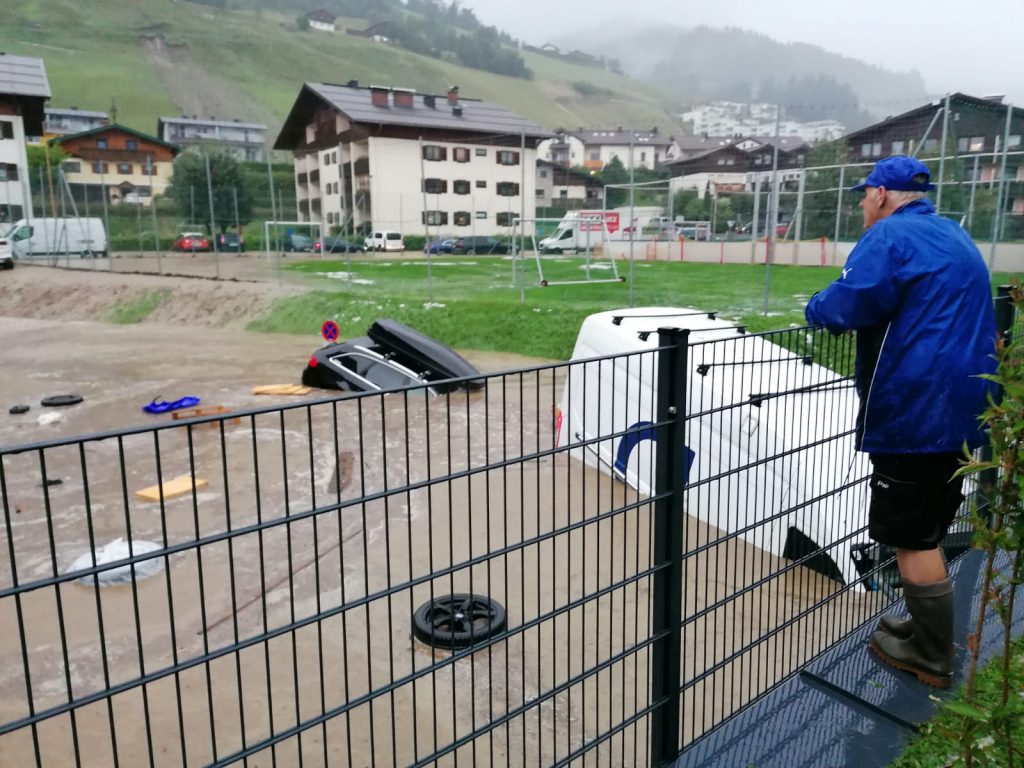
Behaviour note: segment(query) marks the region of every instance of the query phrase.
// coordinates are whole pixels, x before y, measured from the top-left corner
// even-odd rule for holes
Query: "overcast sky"
[[[861,0],[842,4],[828,0],[716,0],[712,3],[689,0],[633,0],[615,3],[592,0],[463,0],[486,24],[493,24],[533,44],[564,39],[573,32],[607,22],[612,28],[624,20],[689,27],[698,25],[735,26],[760,32],[783,42],[804,42],[888,68],[901,70],[918,69],[931,92],[961,91],[977,96],[1003,92],[1016,104],[1024,104],[1024,0],[939,0],[903,2],[896,0]],[[578,48],[599,55],[580,38]]]

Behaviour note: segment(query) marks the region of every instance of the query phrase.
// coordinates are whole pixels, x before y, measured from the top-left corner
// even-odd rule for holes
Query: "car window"
[[[402,236],[400,233],[393,232],[389,232],[385,237],[389,240],[400,240]]]

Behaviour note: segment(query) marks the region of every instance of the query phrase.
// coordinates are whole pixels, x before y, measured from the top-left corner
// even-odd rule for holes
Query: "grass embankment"
[[[569,358],[582,319],[593,312],[629,306],[629,283],[608,283],[539,287],[535,264],[526,261],[522,304],[509,259],[479,257],[463,258],[443,257],[434,261],[432,296],[427,279],[427,261],[352,261],[354,283],[317,276],[345,271],[344,261],[315,261],[289,265],[290,270],[308,275],[319,290],[278,301],[269,316],[250,325],[251,330],[297,333],[315,332],[326,318],[337,318],[344,338],[362,334],[374,319],[385,316],[404,322],[454,347],[515,353],[554,359]],[[744,265],[642,263],[635,264],[634,306],[688,306],[719,311],[748,325],[753,330],[766,330],[803,322],[802,309],[807,297],[836,277],[838,269],[774,267],[771,274],[772,290],[768,316],[761,314],[764,289],[764,267]],[[551,281],[583,279],[583,258],[544,261],[544,277]],[[594,278],[610,276],[610,271],[594,269],[591,273]],[[628,264],[619,264],[620,274],[628,276]]]
[[[110,312],[109,321],[116,324],[134,324],[142,322],[170,296],[171,291],[167,289],[151,291],[136,299],[115,306]]]
[[[954,735],[960,718],[944,706],[933,720],[924,726],[921,735],[914,740],[901,757],[891,764],[890,768],[943,768],[950,765],[962,765],[962,760],[957,760],[960,750]],[[996,658],[980,670],[976,681],[975,700],[987,710],[997,704],[1001,700],[1002,682],[1001,670],[1002,658]],[[1010,697],[1024,697],[1024,637],[1019,637],[1011,644],[1010,663]],[[975,764],[981,766],[1000,766],[1009,765],[1005,754],[1000,754],[999,745],[992,743],[984,732],[976,743]],[[1018,719],[1013,734],[1013,744],[1024,744],[1024,720]],[[962,703],[966,700],[962,686],[950,702]]]
[[[308,276],[315,291],[277,301],[268,316],[251,324],[249,330],[306,334],[317,332],[324,319],[337,319],[343,339],[364,334],[369,323],[382,316],[399,320],[456,348],[507,352],[553,359],[569,359],[582,320],[591,313],[630,306],[629,282],[539,287],[535,263],[527,260],[522,278],[524,301],[520,302],[520,286],[514,281],[511,260],[495,257],[441,257],[433,260],[431,292],[426,261],[352,259],[353,284],[344,279],[345,260],[299,262],[288,265],[287,270]],[[839,268],[772,266],[767,315],[764,311],[765,266],[654,262],[636,262],[633,306],[686,306],[717,311],[757,332],[804,324],[803,309],[809,296],[839,276]],[[550,281],[583,279],[584,274],[582,257],[543,261],[544,277]],[[610,277],[609,270],[591,269],[593,278]],[[619,263],[619,273],[628,277],[629,264]],[[1006,282],[1007,275],[996,275],[993,284]]]

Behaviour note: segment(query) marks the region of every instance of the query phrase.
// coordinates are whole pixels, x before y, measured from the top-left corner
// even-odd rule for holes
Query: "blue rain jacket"
[[[853,249],[839,279],[811,298],[805,312],[807,321],[835,332],[857,330],[856,387],[861,400],[857,424],[857,448],[870,453],[926,453],[959,452],[965,442],[973,449],[986,441],[978,419],[994,386],[978,375],[995,372],[995,325],[990,280],[984,261],[970,237],[955,223],[939,216],[928,199],[912,202],[870,227]]]

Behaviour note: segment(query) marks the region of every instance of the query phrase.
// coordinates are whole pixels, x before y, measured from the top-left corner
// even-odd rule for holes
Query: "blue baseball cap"
[[[935,185],[930,183],[930,172],[925,164],[913,157],[900,155],[885,158],[877,162],[871,172],[863,182],[850,188],[850,191],[861,191],[868,187],[883,187],[889,190],[898,191],[929,191],[935,189]],[[922,175],[926,178],[922,181],[915,181],[913,177]]]

